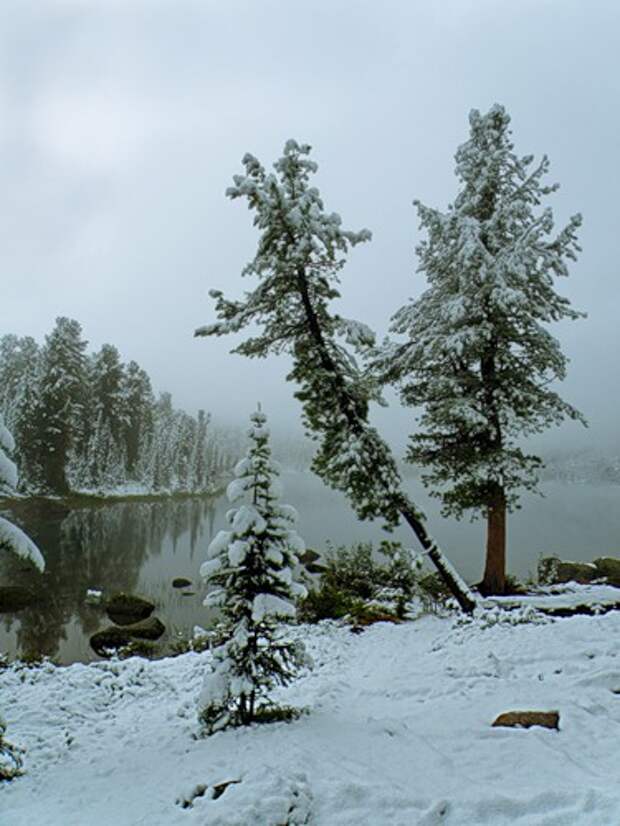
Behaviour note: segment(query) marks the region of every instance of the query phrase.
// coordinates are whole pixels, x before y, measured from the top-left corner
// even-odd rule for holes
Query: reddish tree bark
[[[504,490],[499,487],[488,510],[487,521],[487,536],[485,569],[483,579],[480,585],[480,590],[483,595],[496,594],[502,595],[505,591],[506,551],[506,504]]]

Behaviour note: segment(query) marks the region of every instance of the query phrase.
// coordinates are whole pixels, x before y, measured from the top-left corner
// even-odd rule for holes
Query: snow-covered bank
[[[620,719],[620,614],[614,612],[598,617],[578,617],[531,624],[465,624],[429,616],[401,626],[377,624],[359,636],[331,624],[299,628],[315,660],[315,667],[282,693],[286,701],[310,709],[299,721],[220,733],[198,740],[195,703],[209,654],[192,654],[151,663],[140,659],[66,668],[8,669],[0,673],[0,693],[10,739],[26,746],[28,775],[0,788],[1,826],[171,826],[207,823],[211,826],[267,826],[305,824],[316,826],[503,826],[617,826],[620,822],[619,743]],[[515,709],[560,710],[560,731],[490,728],[497,713]],[[240,779],[212,800],[213,785]],[[206,785],[206,792],[191,800]]]
[[[55,502],[75,506],[106,503],[153,501],[162,500],[215,497],[221,495],[228,477],[226,477],[208,489],[194,490],[155,489],[139,485],[124,485],[111,488],[82,488],[74,490],[63,496],[59,495],[42,493],[14,493],[10,496],[0,496],[0,507],[17,506],[34,502]]]

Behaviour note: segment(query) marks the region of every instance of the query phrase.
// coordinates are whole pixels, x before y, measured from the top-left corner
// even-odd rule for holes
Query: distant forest
[[[217,438],[211,427],[209,415],[202,410],[195,417],[173,407],[170,393],[162,393],[155,399],[149,375],[135,362],[122,363],[117,348],[105,343],[97,353],[89,354],[78,321],[61,316],[41,346],[31,337],[20,337],[11,334],[0,337],[0,409],[16,441],[16,461],[20,469],[20,492],[63,495],[73,491],[106,492],[131,487],[137,492],[210,492],[237,459],[236,445],[228,445],[225,434]]]

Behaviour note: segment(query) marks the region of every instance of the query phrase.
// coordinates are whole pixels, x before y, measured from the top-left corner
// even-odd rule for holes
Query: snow
[[[15,442],[13,437],[4,424],[2,414],[0,414],[0,450],[4,450],[9,453],[13,453],[15,449]]]
[[[0,550],[8,549],[21,558],[32,563],[38,570],[43,571],[45,567],[45,562],[41,553],[35,544],[22,530],[5,519],[0,516]]]
[[[216,535],[209,545],[207,551],[207,561],[215,558],[225,551],[231,539],[231,532],[220,530]]]
[[[512,597],[490,597],[482,601],[482,605],[486,608],[497,606],[505,608],[514,608],[518,607],[540,609],[573,609],[585,605],[592,605],[604,607],[620,604],[620,589],[612,586],[603,584],[595,585],[584,585],[576,583],[568,583],[560,585],[553,585],[546,588],[542,587],[534,594]]]
[[[356,320],[346,319],[342,318],[340,321],[339,327],[341,332],[348,344],[359,350],[364,350],[365,348],[374,347],[376,338],[374,331],[366,324]]]
[[[26,776],[0,787],[0,822],[15,826],[138,826],[182,826],[208,823],[212,826],[275,826],[284,822],[322,826],[614,826],[620,823],[617,731],[620,715],[620,665],[618,647],[620,612],[597,617],[577,617],[538,624],[468,623],[428,616],[404,625],[376,624],[359,636],[333,623],[291,630],[304,641],[316,665],[279,693],[282,701],[308,709],[298,721],[221,732],[205,739],[197,737],[196,702],[212,655],[208,652],[152,662],[140,659],[56,668],[10,667],[0,672],[0,688],[11,741],[26,746]],[[560,731],[491,728],[491,722],[500,712],[523,708],[560,711]],[[232,781],[221,796],[213,800],[213,785]]]
[[[243,504],[237,511],[232,521],[232,527],[235,534],[243,534],[253,529],[256,534],[260,534],[264,532],[266,528],[266,524],[265,520],[260,514],[257,509],[250,505]]]
[[[209,559],[203,563],[200,568],[200,576],[206,581],[221,569],[221,561],[220,557],[215,557],[217,558]]]
[[[252,610],[252,617],[253,621],[258,623],[263,621],[267,617],[294,617],[296,613],[295,607],[288,601],[269,593],[263,593],[256,596],[253,601]]]
[[[238,478],[231,481],[227,487],[226,494],[229,502],[233,503],[244,496],[248,489],[248,480],[245,478]]]
[[[209,673],[204,681],[200,694],[199,701],[199,706],[205,706],[211,703],[222,702],[226,697],[229,691],[230,678],[226,666],[226,661],[222,662],[218,661],[216,667]]]
[[[241,540],[236,540],[230,544],[228,548],[228,559],[231,566],[236,567],[243,563],[250,548],[250,546],[248,542]]]
[[[210,592],[209,592],[203,601],[203,605],[207,607],[214,608],[221,607],[225,600],[225,592],[222,588],[218,588]]]
[[[18,480],[18,475],[16,466],[13,461],[0,450],[0,494],[4,490],[12,491],[16,488]]]

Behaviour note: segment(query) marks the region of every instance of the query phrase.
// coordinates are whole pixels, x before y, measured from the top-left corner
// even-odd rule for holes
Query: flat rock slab
[[[500,714],[491,725],[494,727],[512,727],[529,728],[533,726],[540,726],[550,729],[559,730],[559,711],[512,711]]]

